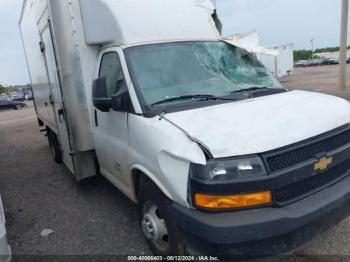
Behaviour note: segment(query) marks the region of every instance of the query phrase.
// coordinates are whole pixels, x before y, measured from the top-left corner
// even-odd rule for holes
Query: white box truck
[[[347,101],[324,94],[286,90],[252,53],[222,40],[215,22],[215,7],[210,0],[25,0],[20,21],[20,27],[34,94],[34,98],[39,124],[47,133],[54,158],[57,162],[64,162],[78,181],[100,173],[139,206],[141,228],[152,251],[157,255],[203,254],[216,255],[261,256],[290,252],[310,240],[319,233],[336,224],[350,213],[350,105]]]

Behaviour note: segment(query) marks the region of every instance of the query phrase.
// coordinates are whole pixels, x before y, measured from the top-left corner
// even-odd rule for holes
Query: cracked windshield
[[[164,101],[171,103],[183,103],[188,102],[187,100],[175,99],[183,97],[192,98],[191,100],[205,96],[228,98],[241,90],[256,88],[267,88],[276,89],[283,88],[277,79],[258,61],[254,55],[249,53],[243,49],[233,46],[224,42],[185,42],[150,45],[146,46],[130,48],[128,56],[136,83],[142,94],[147,104],[153,105],[159,102]]]

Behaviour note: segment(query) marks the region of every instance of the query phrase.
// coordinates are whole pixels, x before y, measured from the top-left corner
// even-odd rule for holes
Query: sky
[[[339,46],[340,28],[340,14],[341,0],[217,0],[218,12],[223,24],[223,31],[224,35],[228,35],[246,33],[256,30],[261,34],[263,46],[269,46],[278,44],[293,43],[297,49],[304,48],[311,49],[311,39],[314,38],[315,48],[334,46]],[[18,27],[18,22],[21,11],[22,4],[22,0],[0,0],[0,83],[7,85],[25,84],[29,82],[29,77],[27,71],[26,63]]]

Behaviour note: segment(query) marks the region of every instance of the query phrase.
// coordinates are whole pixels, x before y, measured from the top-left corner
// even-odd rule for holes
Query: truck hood
[[[207,146],[215,158],[219,158],[246,155],[266,152],[308,139],[324,133],[346,124],[350,123],[350,103],[340,98],[323,94],[301,91],[293,91],[284,93],[247,100],[181,112],[173,113],[165,116],[171,121],[180,127]]]

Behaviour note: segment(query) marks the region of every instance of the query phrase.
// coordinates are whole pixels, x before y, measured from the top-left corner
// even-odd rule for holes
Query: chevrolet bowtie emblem
[[[327,158],[329,157],[324,157],[320,159],[314,166],[314,170],[317,171],[322,171],[326,169],[332,164],[333,160],[333,158],[331,157]]]

